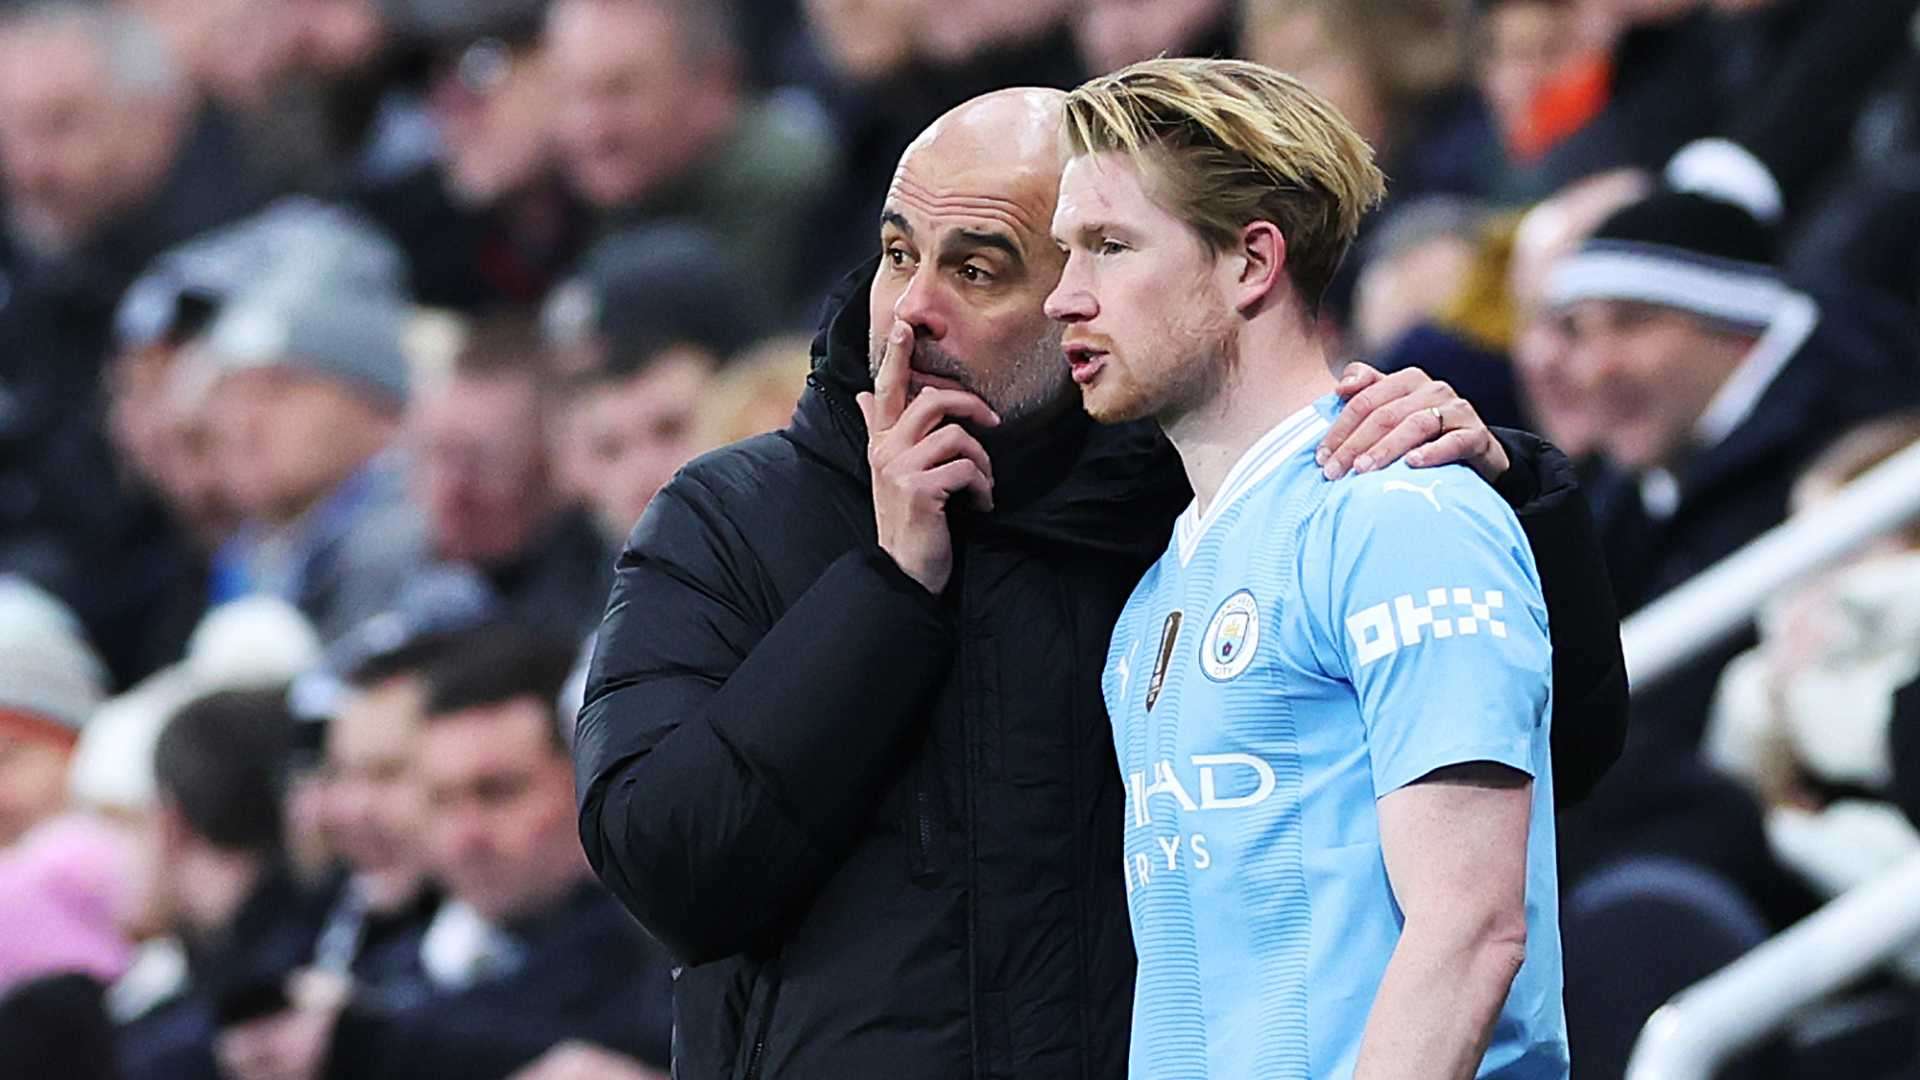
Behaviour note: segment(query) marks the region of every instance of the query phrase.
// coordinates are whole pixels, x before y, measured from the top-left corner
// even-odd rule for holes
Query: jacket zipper
[[[760,1016],[754,1042],[748,1058],[743,1080],[758,1080],[773,1015],[781,985],[777,969],[767,973],[770,983]]]

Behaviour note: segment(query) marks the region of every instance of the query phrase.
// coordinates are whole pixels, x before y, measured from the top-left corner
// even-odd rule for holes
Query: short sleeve
[[[1366,731],[1377,797],[1393,792],[1442,767],[1492,761],[1533,776],[1544,765],[1550,703],[1551,653],[1545,604],[1530,550],[1516,518],[1498,495],[1463,466],[1417,471],[1399,466],[1337,482],[1302,536],[1301,584],[1317,651],[1328,674],[1352,683]]]

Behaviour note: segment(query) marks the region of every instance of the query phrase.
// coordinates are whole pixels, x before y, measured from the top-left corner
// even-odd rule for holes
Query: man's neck
[[[1201,514],[1209,510],[1231,470],[1260,438],[1289,417],[1334,389],[1335,381],[1325,357],[1324,347],[1314,338],[1298,335],[1262,343],[1249,334],[1242,342],[1241,356],[1209,400],[1177,417],[1161,419],[1163,429],[1179,453]]]

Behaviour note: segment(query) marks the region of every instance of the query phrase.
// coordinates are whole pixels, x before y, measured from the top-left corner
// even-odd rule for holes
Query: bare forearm
[[[1406,1078],[1465,1080],[1474,1076],[1486,1052],[1495,1023],[1524,957],[1524,943],[1517,940],[1492,940],[1455,934],[1423,936],[1408,929],[1392,956],[1367,1022],[1354,1080],[1400,1080]]]

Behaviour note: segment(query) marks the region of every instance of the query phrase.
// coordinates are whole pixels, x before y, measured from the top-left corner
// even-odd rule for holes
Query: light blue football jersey
[[[1165,553],[1133,592],[1113,636],[1103,684],[1127,794],[1124,874],[1139,961],[1130,1069],[1135,1080],[1324,1080],[1351,1076],[1374,998],[1403,925],[1382,860],[1376,800],[1444,766],[1489,760],[1534,777],[1527,887],[1528,948],[1478,1075],[1529,1080],[1567,1077],[1549,748],[1550,654],[1545,607],[1531,551],[1514,515],[1497,494],[1462,465],[1418,471],[1399,465],[1329,483],[1312,456],[1341,403],[1332,395],[1288,418],[1236,463],[1204,518],[1190,506]]]

